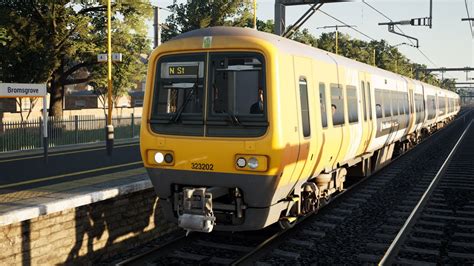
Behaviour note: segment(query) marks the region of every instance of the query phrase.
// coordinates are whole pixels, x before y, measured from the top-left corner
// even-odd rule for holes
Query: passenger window
[[[446,98],[444,97],[440,97],[439,100],[439,108],[440,114],[445,114],[446,110]]]
[[[309,108],[308,97],[307,82],[305,78],[300,78],[299,82],[300,94],[301,113],[302,121],[303,132],[303,136],[306,137],[310,136],[311,133],[310,128],[310,123]]]
[[[427,97],[428,113],[428,119],[431,119],[435,118],[436,114],[436,108],[435,101],[435,97],[431,96],[429,96]]]
[[[348,109],[349,123],[353,123],[358,122],[358,108],[357,95],[357,91],[355,87],[353,86],[347,86],[346,89],[347,89]]]
[[[344,100],[342,87],[338,84],[331,84],[331,108],[333,121],[333,125],[340,125],[345,123],[344,114]]]
[[[405,114],[405,112],[403,102],[403,96],[402,92],[398,92],[398,101],[399,115],[401,115]]]
[[[391,103],[390,96],[391,98],[390,91],[383,91],[383,95],[384,113],[384,118],[392,116],[391,115]]]
[[[390,96],[389,96],[392,107],[392,112],[393,116],[397,116],[399,113],[398,105],[398,101],[399,93],[397,92],[392,92]]]
[[[327,116],[326,109],[327,111],[326,105],[325,86],[325,84],[324,83],[320,83],[319,86],[319,93],[321,118],[322,123],[322,127],[325,128],[327,127]]]
[[[362,100],[363,108],[362,106],[364,117],[364,121],[367,121],[367,109],[366,100],[365,89],[364,82],[361,82],[361,90]]]
[[[383,105],[383,101],[382,103],[383,95],[383,91],[379,89],[377,89],[376,88],[375,93],[376,118],[382,118],[383,116],[383,109],[382,111]]]

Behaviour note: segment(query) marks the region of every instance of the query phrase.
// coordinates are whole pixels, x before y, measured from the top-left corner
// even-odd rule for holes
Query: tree
[[[181,33],[196,29],[214,26],[228,26],[249,27],[253,27],[252,7],[249,1],[227,0],[215,0],[211,1],[197,0],[192,1],[185,4],[177,4],[177,0],[169,7],[172,11],[172,15],[167,18],[166,27],[162,36],[165,41]],[[368,64],[372,65],[375,58],[375,66],[409,77],[414,77],[413,72],[417,67],[423,67],[422,65],[414,64],[394,47],[390,46],[385,40],[367,42],[362,40],[353,39],[347,34],[339,33],[338,40],[339,45],[338,50],[340,55]],[[291,37],[293,40],[334,53],[336,52],[335,41],[335,32],[328,33],[324,33],[318,38],[311,34],[308,29],[303,29],[295,32]],[[257,30],[272,33],[274,26],[274,22],[270,20],[265,21],[257,20]],[[439,85],[439,81],[432,74],[422,75],[421,80],[435,85]]]
[[[106,52],[106,12],[105,0],[97,1],[69,0],[59,0],[57,1],[0,1],[0,28],[6,29],[8,35],[11,39],[8,46],[0,52],[5,82],[47,83],[50,96],[50,115],[60,116],[62,112],[62,100],[64,93],[64,86],[87,82],[99,77],[93,74],[97,67],[97,54]],[[116,1],[113,7],[113,51],[126,51],[123,56],[131,62],[141,54],[148,51],[145,20],[151,17],[151,9],[149,2],[137,1]],[[90,75],[84,78],[74,79],[74,73],[85,68]],[[127,79],[119,74],[114,72],[114,77]],[[134,68],[131,63],[122,66]]]
[[[16,98],[16,103],[18,106],[20,110],[20,116],[21,122],[24,122],[24,120],[28,120],[29,116],[30,116],[32,111],[38,102],[38,99],[40,99],[36,97],[32,98],[28,98],[18,97],[20,98]],[[28,106],[30,107],[26,110],[24,110],[24,103],[27,103],[27,107]],[[26,119],[23,114],[24,111],[27,111]]]
[[[217,26],[229,26],[242,27],[247,25],[247,21],[252,17],[252,5],[250,1],[234,0],[215,0],[211,1],[205,0],[194,0],[185,4],[177,4],[177,0],[174,0],[173,4],[168,7],[173,13],[166,19],[166,26],[162,33],[162,37],[164,41],[168,40],[179,34],[196,29]]]

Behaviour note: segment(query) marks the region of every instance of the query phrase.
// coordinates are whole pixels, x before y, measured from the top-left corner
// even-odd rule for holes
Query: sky
[[[470,16],[474,18],[474,0],[433,0],[433,28],[426,27],[404,26],[399,26],[404,33],[419,39],[419,49],[405,45],[398,46],[399,50],[406,56],[414,62],[424,64],[430,68],[445,67],[474,67],[474,39],[469,22],[460,20],[468,17],[468,11]],[[389,20],[374,10],[360,0],[352,2],[334,3],[322,5],[321,10],[349,25],[357,25],[356,29],[376,40],[385,39],[391,45],[397,45],[401,43],[410,43],[407,38],[388,32],[387,26],[379,26],[378,23]],[[366,0],[364,1],[394,21],[408,20],[412,18],[429,17],[429,0]],[[342,25],[321,12],[317,12],[302,26],[317,37],[323,32],[335,31],[332,29],[316,29],[320,27],[325,26]],[[257,0],[257,18],[262,20],[274,19],[274,6],[275,0]],[[286,25],[292,24],[307,11],[310,5],[303,5],[286,7]],[[466,82],[466,72],[445,72],[444,78],[457,78],[457,82]],[[370,39],[349,28],[339,28],[340,32],[346,33],[355,38],[370,41]],[[172,4],[173,0],[151,0],[152,4],[164,7]],[[160,10],[160,23],[164,22],[169,12]],[[149,36],[152,40],[153,33],[152,23],[150,23]],[[468,78],[474,78],[474,72],[470,72]],[[178,3],[185,3],[187,0],[178,0]]]

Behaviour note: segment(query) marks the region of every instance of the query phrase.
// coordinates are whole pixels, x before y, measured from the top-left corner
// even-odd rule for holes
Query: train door
[[[359,72],[359,76],[360,86],[359,90],[360,98],[360,107],[361,105],[360,111],[361,115],[360,116],[360,120],[362,124],[362,137],[361,146],[359,150],[359,154],[366,153],[370,139],[371,125],[369,118],[369,110],[368,99],[366,78],[364,72]]]
[[[296,85],[295,88],[296,102],[298,117],[298,125],[299,149],[297,162],[293,174],[291,183],[296,184],[297,180],[303,181],[304,180],[311,175],[311,171],[316,161],[314,151],[310,145],[318,146],[312,143],[312,135],[315,134],[314,129],[311,125],[311,121],[314,121],[315,106],[309,106],[310,99],[314,99],[312,71],[312,65],[310,59],[295,56],[293,59],[294,67],[294,81]]]

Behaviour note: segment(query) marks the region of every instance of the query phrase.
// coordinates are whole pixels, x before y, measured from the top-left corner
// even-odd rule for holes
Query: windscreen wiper
[[[232,112],[231,111],[227,111],[226,114],[227,114],[229,118],[232,123],[232,125],[236,125],[241,126],[241,125],[240,121],[239,121],[237,116]]]
[[[196,80],[193,87],[190,92],[185,101],[181,106],[177,113],[171,118],[171,121],[174,121],[174,123],[178,123],[177,122],[181,116],[184,110],[194,93],[194,92],[198,90],[199,76],[199,65],[198,63],[196,75]]]
[[[195,87],[192,88],[190,92],[186,99],[185,98],[185,102],[183,103],[178,111],[170,120],[175,122],[176,123],[178,121],[182,114],[184,110],[194,93]]]

